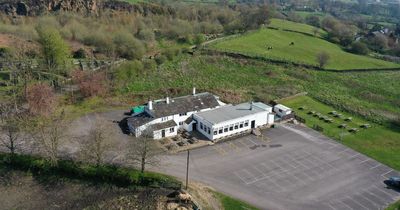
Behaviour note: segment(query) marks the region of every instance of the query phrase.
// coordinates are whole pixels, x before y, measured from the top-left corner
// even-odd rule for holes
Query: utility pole
[[[190,150],[187,150],[187,163],[186,178],[186,191],[188,188],[188,183],[189,169],[189,162]]]

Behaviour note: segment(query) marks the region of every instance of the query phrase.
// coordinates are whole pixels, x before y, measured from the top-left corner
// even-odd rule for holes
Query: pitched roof
[[[243,104],[233,105],[228,105],[215,109],[203,112],[198,113],[194,114],[213,124],[216,124],[227,121],[251,115],[262,112],[266,112],[266,110],[254,105],[250,109],[251,105],[250,103],[241,103]]]
[[[207,93],[202,93],[194,95],[190,95],[171,99],[168,105],[165,100],[161,101],[155,101],[153,104],[153,110],[150,110],[151,114],[156,118],[164,117],[182,113],[185,113],[193,111],[197,111],[209,108],[214,108],[220,105],[219,104],[217,98],[213,94],[205,92]]]
[[[161,123],[152,124],[151,127],[152,130],[155,131],[164,129],[173,127],[177,126],[177,125],[174,120],[171,120]]]
[[[154,118],[150,116],[146,113],[144,112],[132,117],[127,118],[127,122],[129,126],[130,125],[135,128],[137,128],[153,120],[154,120]]]

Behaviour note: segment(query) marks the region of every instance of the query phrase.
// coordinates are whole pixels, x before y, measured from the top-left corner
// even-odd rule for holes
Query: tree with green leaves
[[[54,28],[47,27],[43,26],[38,26],[36,29],[38,33],[39,37],[39,42],[41,45],[45,63],[46,68],[50,72],[56,73],[57,74],[64,73],[68,65],[68,59],[71,57],[69,49],[67,45],[61,36],[58,30]]]

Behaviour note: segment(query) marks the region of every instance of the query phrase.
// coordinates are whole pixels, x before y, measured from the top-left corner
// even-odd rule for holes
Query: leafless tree
[[[105,156],[106,152],[110,150],[114,145],[111,139],[110,140],[111,134],[109,130],[111,126],[105,119],[101,118],[97,118],[95,122],[90,129],[86,138],[82,143],[81,147],[82,159],[85,161],[96,164],[98,166],[104,163]]]
[[[21,131],[23,127],[25,121],[23,118],[23,113],[17,111],[21,109],[14,109],[13,105],[9,104],[2,104],[0,107],[0,114],[1,118],[0,125],[0,146],[4,148],[9,151],[13,155],[16,151],[21,146],[23,138],[22,137]]]
[[[40,151],[47,157],[52,165],[56,166],[60,157],[59,149],[62,141],[67,137],[65,131],[66,133],[66,127],[67,121],[66,121],[64,112],[53,115],[46,119],[42,120],[33,128],[33,136],[38,146]]]
[[[148,165],[154,166],[158,165],[159,161],[157,154],[159,153],[159,149],[156,144],[155,140],[151,137],[151,133],[152,133],[151,129],[146,129],[148,130],[143,131],[141,136],[132,140],[129,145],[127,157],[128,164],[136,165],[140,164],[141,172],[143,173]]]
[[[325,52],[321,52],[316,55],[316,59],[318,63],[320,68],[323,68],[328,62],[330,58],[329,54]]]

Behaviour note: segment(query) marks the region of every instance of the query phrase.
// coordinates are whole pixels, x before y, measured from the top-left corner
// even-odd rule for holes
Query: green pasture
[[[394,68],[400,68],[400,65],[398,64],[376,59],[370,57],[357,55],[346,52],[337,45],[329,42],[325,40],[297,33],[272,29],[260,29],[260,30],[237,37],[224,40],[210,45],[210,48],[220,51],[234,52],[251,56],[263,57],[274,60],[293,62],[303,64],[313,65],[317,66],[318,64],[316,57],[320,52],[326,52],[330,58],[324,68],[329,69],[341,70],[352,69],[371,69]],[[268,47],[273,47],[269,51]]]
[[[291,21],[280,19],[271,19],[271,21],[269,25],[268,26],[270,27],[277,28],[285,30],[288,30],[295,31],[308,34],[314,36],[314,33],[315,27],[305,24],[293,22]],[[323,37],[327,35],[327,32],[322,29],[317,28],[319,29],[315,35],[319,37]]]

